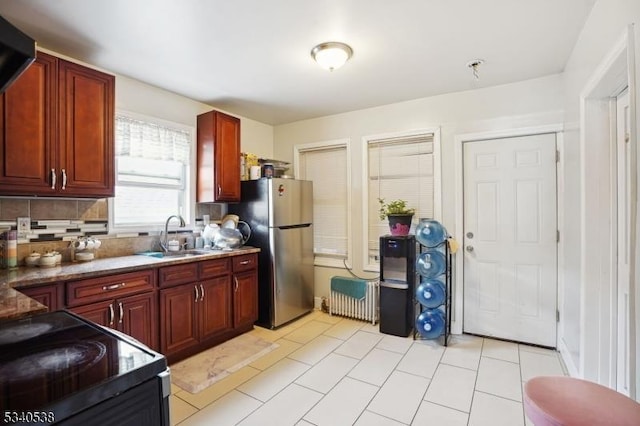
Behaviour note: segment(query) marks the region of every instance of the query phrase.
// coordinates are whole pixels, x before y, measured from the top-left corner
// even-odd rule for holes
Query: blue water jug
[[[439,309],[427,309],[418,316],[415,323],[416,329],[421,336],[426,339],[434,339],[445,333],[445,316],[443,311]]]
[[[442,281],[438,279],[428,279],[420,284],[416,289],[416,298],[420,304],[427,308],[435,308],[441,305],[445,302],[445,287]]]
[[[443,253],[435,249],[429,249],[419,255],[419,256],[416,260],[416,269],[420,275],[426,278],[434,278],[444,273],[446,266],[446,260]]]
[[[421,219],[416,228],[415,236],[419,243],[427,247],[435,247],[444,242],[447,237],[447,231],[438,221],[431,219]]]

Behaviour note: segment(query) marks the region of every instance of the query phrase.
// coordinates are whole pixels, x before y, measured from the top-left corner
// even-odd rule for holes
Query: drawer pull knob
[[[110,286],[103,286],[102,288],[104,291],[115,290],[123,287],[127,284],[123,282],[122,283],[109,285]]]

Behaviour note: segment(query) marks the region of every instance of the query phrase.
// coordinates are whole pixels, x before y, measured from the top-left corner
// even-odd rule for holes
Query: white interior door
[[[616,164],[617,174],[616,184],[617,210],[617,319],[616,360],[616,389],[629,397],[631,380],[630,371],[630,322],[629,301],[630,279],[630,243],[629,239],[630,203],[630,172],[629,137],[630,133],[629,124],[629,96],[628,90],[617,97],[616,142],[617,160]]]
[[[467,332],[552,347],[556,346],[557,272],[556,149],[555,133],[468,142],[463,144],[464,160],[464,308],[463,330]]]

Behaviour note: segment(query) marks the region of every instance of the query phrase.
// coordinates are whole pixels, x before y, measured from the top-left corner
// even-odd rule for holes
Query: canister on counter
[[[7,268],[13,268],[17,267],[17,231],[13,230],[3,232],[1,237],[2,243],[2,267]]]

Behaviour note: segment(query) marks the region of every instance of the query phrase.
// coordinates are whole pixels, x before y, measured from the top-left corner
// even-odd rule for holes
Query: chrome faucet
[[[162,248],[164,252],[168,252],[168,226],[171,219],[175,218],[179,220],[179,227],[185,227],[185,222],[181,215],[172,215],[166,220],[165,224],[164,233],[164,239],[163,241],[161,237],[160,245]]]

